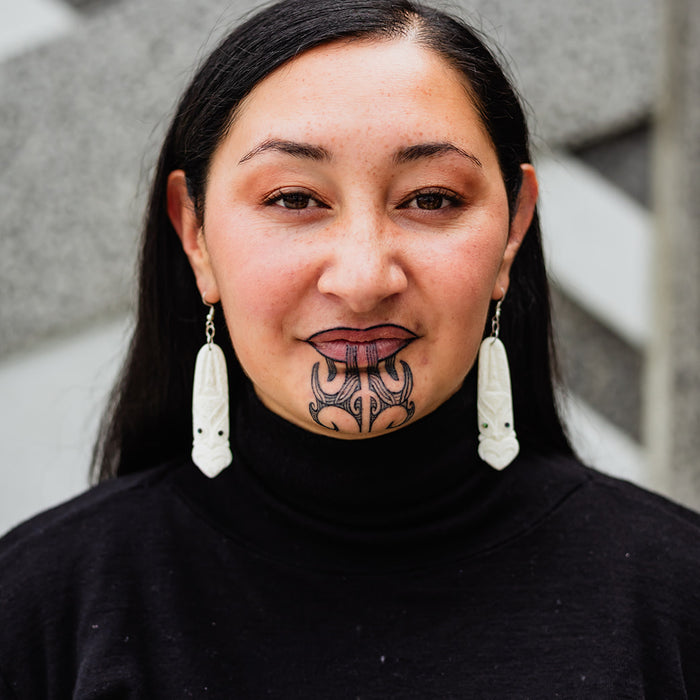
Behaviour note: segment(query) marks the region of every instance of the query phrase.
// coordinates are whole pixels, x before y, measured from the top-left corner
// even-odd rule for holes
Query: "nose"
[[[332,240],[332,250],[318,279],[317,288],[323,294],[335,297],[343,301],[352,312],[360,314],[372,311],[384,300],[402,292],[407,288],[408,280],[399,245],[392,233],[376,221],[365,221],[361,224],[343,228]]]

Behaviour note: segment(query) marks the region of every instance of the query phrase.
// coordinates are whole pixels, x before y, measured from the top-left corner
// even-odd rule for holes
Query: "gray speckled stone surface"
[[[0,262],[0,355],[10,353],[47,335],[59,333],[127,308],[133,293],[133,263],[147,177],[166,117],[204,46],[213,47],[217,34],[255,3],[245,0],[226,4],[209,0],[105,0],[103,4],[92,2],[82,24],[68,37],[0,64]],[[579,144],[637,122],[649,111],[655,61],[656,23],[653,0],[545,0],[481,0],[470,5],[469,16],[504,47],[517,66],[514,71],[536,115],[536,137],[555,143]]]
[[[104,10],[108,5],[120,2],[122,0],[63,0],[68,4],[81,11],[85,11],[90,12]]]
[[[659,235],[655,259],[658,291],[654,313],[654,332],[650,352],[647,416],[650,456],[662,483],[676,498],[696,508],[700,508],[700,186],[700,9],[700,4],[693,0],[671,0],[666,4],[665,41],[667,49],[655,147],[655,195],[658,209]]]
[[[659,56],[659,20],[656,0],[527,0],[480,0],[472,3],[462,2],[463,7],[472,7],[483,16],[482,29],[487,35],[495,38],[511,61],[515,78],[532,110],[531,127],[535,136],[551,144],[580,145],[622,130],[641,121],[652,107],[654,79]]]
[[[125,309],[133,294],[133,269],[148,169],[154,159],[166,116],[190,74],[190,69],[215,24],[223,21],[221,9],[206,1],[185,3],[120,1],[84,22],[72,35],[0,65],[0,200],[2,208],[0,239],[0,354],[17,349],[47,334],[62,332]]]

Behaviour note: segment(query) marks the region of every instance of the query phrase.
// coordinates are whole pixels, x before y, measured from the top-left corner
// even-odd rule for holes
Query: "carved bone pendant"
[[[478,392],[477,405],[479,436],[478,452],[481,459],[499,471],[509,465],[519,452],[519,445],[514,429],[511,387],[508,363],[505,348],[498,338],[490,337],[483,340],[480,347],[478,363]]]
[[[198,353],[195,365],[192,412],[193,418],[193,439],[192,460],[206,476],[213,478],[232,462],[232,456],[229,444],[229,413],[228,384],[225,357],[219,345],[212,343],[203,346]]]

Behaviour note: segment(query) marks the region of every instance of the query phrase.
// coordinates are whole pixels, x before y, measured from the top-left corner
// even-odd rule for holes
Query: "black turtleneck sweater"
[[[700,698],[700,517],[659,497],[587,469],[571,458],[523,454],[501,473],[491,469],[477,458],[473,410],[459,394],[431,415],[388,436],[352,442],[317,436],[290,425],[249,397],[237,408],[233,440],[234,464],[210,481],[187,460],[105,483],[76,499],[25,523],[0,541],[0,698],[32,699],[81,698],[357,699],[568,698]]]

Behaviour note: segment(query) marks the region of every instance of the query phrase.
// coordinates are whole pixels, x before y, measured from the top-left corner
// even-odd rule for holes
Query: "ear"
[[[538,185],[535,170],[531,164],[521,164],[522,180],[516,203],[516,210],[510,224],[508,239],[492,295],[492,299],[499,299],[503,297],[509,286],[510,272],[513,262],[532,221],[538,196]]]
[[[203,228],[196,214],[194,205],[188,193],[184,170],[175,170],[168,176],[167,193],[167,208],[169,217],[174,228],[180,239],[184,251],[187,256],[195,276],[200,294],[206,294],[206,301],[211,304],[220,301],[220,296],[217,283],[212,269],[203,233]]]

